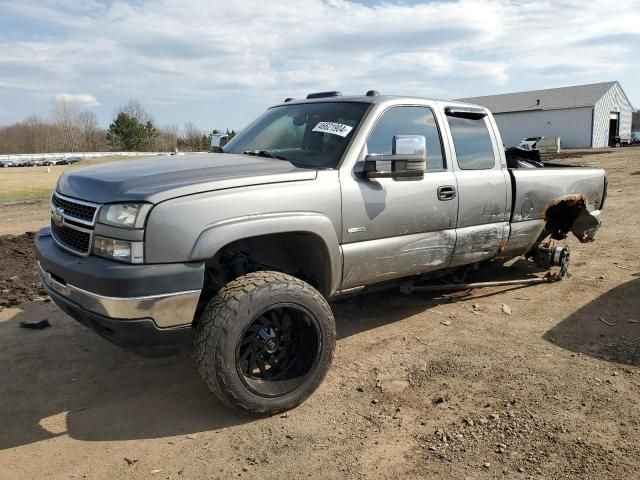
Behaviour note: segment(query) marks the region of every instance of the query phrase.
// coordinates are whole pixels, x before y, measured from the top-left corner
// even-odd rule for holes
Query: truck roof
[[[345,96],[341,95],[330,95],[313,98],[288,99],[272,107],[295,104],[316,103],[339,102],[353,102],[375,104],[393,101],[402,100],[409,102],[420,102],[426,100],[442,103],[454,106],[470,106],[489,111],[484,106],[460,101],[408,96],[382,95],[378,94],[376,95],[349,95]]]

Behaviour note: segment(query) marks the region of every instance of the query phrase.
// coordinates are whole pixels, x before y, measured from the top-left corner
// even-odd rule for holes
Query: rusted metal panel
[[[578,239],[582,243],[593,241],[596,233],[600,226],[600,210],[593,209],[589,209],[588,204],[588,198],[582,194],[571,194],[559,197],[550,201],[544,209],[544,220],[547,226],[547,230],[551,233],[551,237],[555,239],[562,239],[571,231]]]
[[[582,210],[580,214],[576,219],[571,230],[581,243],[584,243],[593,241],[596,233],[601,225],[600,215],[601,211],[597,210],[590,211]]]

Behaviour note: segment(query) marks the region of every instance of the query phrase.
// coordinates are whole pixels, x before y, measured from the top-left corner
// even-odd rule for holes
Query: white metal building
[[[461,99],[459,100],[485,106],[494,114],[505,146],[517,146],[521,139],[528,137],[561,137],[561,147],[566,148],[595,148],[608,146],[610,137],[618,136],[629,137],[631,129],[632,105],[618,82],[608,82],[515,93]]]

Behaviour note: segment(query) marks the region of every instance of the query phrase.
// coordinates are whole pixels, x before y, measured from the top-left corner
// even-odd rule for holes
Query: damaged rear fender
[[[594,240],[596,232],[597,232],[601,224],[601,210],[595,210],[589,211],[585,208],[580,211],[580,212],[573,225],[571,231],[578,239],[582,243],[590,242]]]
[[[552,239],[561,240],[565,238],[569,232],[573,233],[580,242],[584,243],[593,241],[596,233],[601,225],[600,210],[590,209],[593,204],[590,204],[586,196],[581,194],[572,194],[559,197],[551,201],[546,205],[544,210],[545,234],[550,234]]]

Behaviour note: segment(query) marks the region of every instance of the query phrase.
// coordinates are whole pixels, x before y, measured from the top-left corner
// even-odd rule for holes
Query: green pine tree
[[[128,151],[145,151],[151,149],[152,140],[158,134],[157,130],[151,121],[143,123],[127,113],[121,112],[110,125],[107,134],[107,138],[113,150]]]

